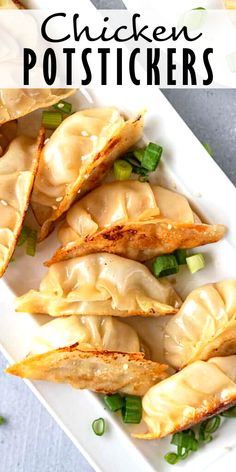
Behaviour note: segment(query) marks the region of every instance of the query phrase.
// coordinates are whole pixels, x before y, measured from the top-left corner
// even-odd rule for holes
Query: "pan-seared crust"
[[[177,427],[168,434],[173,434],[186,429],[190,428],[199,423],[228,409],[236,405],[236,394],[235,394],[224,402],[220,402],[216,401],[208,402],[207,406],[203,408],[194,415],[192,417],[189,421],[185,418],[180,424],[176,426]],[[147,440],[160,439],[166,436],[165,434],[156,435],[152,433],[135,433],[131,435],[138,439],[143,439]]]
[[[141,353],[125,353],[105,351],[82,351],[77,343],[69,348],[62,348],[39,355],[28,357],[22,361],[8,368],[5,372],[28,379],[52,381],[59,383],[70,383],[74,388],[87,389],[101,393],[113,393],[117,391],[129,394],[144,395],[147,390],[153,385],[159,381],[167,377],[166,370],[168,366],[143,359],[144,355]]]
[[[23,3],[18,0],[12,0],[13,2],[17,7],[17,8],[21,9],[25,9],[25,5],[24,7]]]
[[[148,429],[147,433],[140,433],[133,435],[137,438],[144,439],[158,439],[174,433],[191,427],[207,418],[219,413],[224,410],[236,404],[236,356],[234,356],[212,358],[208,361],[198,361],[184,368],[184,369],[154,386],[146,393],[142,401],[143,411],[143,419],[146,424]]]
[[[235,322],[230,326],[211,342],[201,351],[199,357],[203,360],[208,360],[209,358],[221,356],[228,356],[236,354],[236,323]]]
[[[37,150],[33,159],[32,160],[32,165],[29,170],[31,174],[28,181],[28,185],[27,189],[25,193],[25,203],[24,210],[22,213],[20,220],[16,223],[13,234],[14,234],[14,241],[10,248],[9,246],[8,254],[7,258],[5,262],[0,268],[0,277],[2,277],[6,270],[11,259],[13,253],[15,249],[23,224],[26,212],[28,208],[30,197],[33,187],[34,182],[38,167],[41,151],[43,147],[45,138],[45,130],[42,128],[39,133],[37,144]]]
[[[97,186],[98,186],[106,174],[112,166],[114,161],[121,155],[125,153],[128,149],[140,139],[143,127],[143,115],[140,114],[134,118],[125,122],[122,128],[117,131],[109,140],[101,151],[96,154],[91,162],[80,174],[76,181],[71,184],[67,185],[66,193],[63,199],[55,210],[51,209],[42,205],[32,202],[31,205],[38,221],[42,225],[39,239],[44,240],[53,229],[56,221],[70,207],[74,200],[79,196],[80,198]]]
[[[76,257],[98,252],[104,252],[113,253],[139,261],[145,261],[162,254],[170,253],[177,249],[184,248],[191,248],[219,241],[224,236],[226,229],[224,225],[189,224],[175,223],[170,220],[157,220],[150,223],[137,223],[126,225],[113,227],[99,232],[73,243],[68,243],[67,246],[59,248],[50,260],[44,264],[48,266],[54,263]]]

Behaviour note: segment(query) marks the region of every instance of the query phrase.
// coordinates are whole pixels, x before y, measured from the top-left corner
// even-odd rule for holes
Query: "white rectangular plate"
[[[228,232],[223,242],[202,249],[206,254],[207,268],[191,277],[184,269],[178,278],[177,288],[183,297],[196,286],[228,277],[236,277],[236,230],[234,222],[234,203],[236,199],[236,189],[215,163],[182,120],[157,88],[115,88],[102,87],[83,93],[79,92],[73,101],[75,109],[96,106],[115,106],[130,115],[146,107],[145,140],[161,143],[164,148],[162,163],[155,180],[187,195],[195,209],[206,221],[227,224]],[[74,390],[67,385],[57,385],[44,382],[27,383],[30,387],[95,469],[105,472],[149,472],[154,471],[165,472],[173,468],[163,461],[163,456],[169,447],[169,439],[148,442],[131,439],[129,434],[134,428],[123,425],[118,415],[111,415],[106,411],[100,398],[90,392]],[[1,306],[0,329],[0,338],[1,350],[10,361],[21,359],[27,352],[28,341],[38,325],[46,321],[48,317],[14,313],[13,303],[15,296],[23,293],[28,289],[38,287],[40,279],[46,270],[42,265],[57,245],[55,235],[51,235],[49,239],[39,246],[35,258],[26,257],[22,248],[16,249],[16,263],[11,264],[5,276],[0,282],[0,302]],[[180,465],[175,466],[177,470],[180,468],[193,471],[216,470],[216,464],[226,465],[236,459],[235,445],[236,439],[235,425],[233,420],[224,423],[219,434],[213,442]],[[101,439],[92,433],[91,424],[94,419],[101,416],[107,420],[108,431]],[[28,127],[32,119],[27,117],[22,120],[24,127]],[[37,7],[42,1],[33,0],[31,5]],[[61,7],[63,2],[57,2],[57,8]],[[143,321],[139,324],[138,329],[142,328]]]

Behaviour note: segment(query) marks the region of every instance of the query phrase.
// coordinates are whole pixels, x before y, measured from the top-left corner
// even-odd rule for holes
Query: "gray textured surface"
[[[93,471],[71,442],[60,429],[22,381],[2,373],[6,363],[5,359],[0,355],[0,376],[1,396],[0,413],[7,418],[7,424],[0,427],[0,450],[1,454],[0,467],[0,472],[68,472],[72,471],[85,472]],[[203,142],[207,142],[214,151],[216,160],[230,178],[236,185],[236,164],[235,147],[236,125],[236,90],[215,90],[211,91],[201,90],[196,91],[178,90],[168,90],[163,92],[196,135]],[[109,7],[122,6],[122,2],[118,0],[94,0],[97,6],[105,8]]]

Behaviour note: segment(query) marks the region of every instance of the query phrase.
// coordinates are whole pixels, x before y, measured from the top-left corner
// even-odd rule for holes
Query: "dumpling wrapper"
[[[39,136],[38,140],[24,136],[18,136],[11,142],[5,153],[0,159],[0,254],[0,277],[4,274],[15,248],[18,237],[22,227],[25,214],[28,207],[29,200],[38,166],[40,153],[44,140],[44,134],[42,131]]]
[[[40,354],[63,347],[69,347],[77,343],[82,350],[105,350],[123,352],[140,352],[140,343],[139,338],[135,330],[130,326],[114,317],[82,316],[69,316],[55,319],[41,326],[40,326],[32,340],[30,348],[30,355]]]
[[[10,122],[3,124],[5,125],[0,126],[0,159],[4,153],[6,150],[6,149],[10,143],[17,135],[17,120],[16,122],[15,120]]]
[[[7,369],[8,373],[31,379],[50,380],[55,382],[68,383],[77,388],[85,388],[99,392],[110,393],[119,391],[130,394],[143,395],[151,385],[167,377],[166,371],[168,366],[144,359],[144,355],[140,353],[140,343],[136,332],[132,327],[112,317],[80,316],[73,316],[65,318],[59,318],[43,325],[38,330],[32,341],[29,357]]]
[[[205,360],[217,356],[224,356],[236,354],[236,280],[225,280],[218,283],[210,284],[198,288],[190,293],[177,314],[169,320],[165,328],[164,342],[166,359],[171,365],[178,369],[198,359]]]
[[[54,316],[85,314],[84,315],[149,316],[155,316],[175,313],[181,302],[179,297],[171,285],[167,280],[158,281],[145,266],[137,262],[128,260],[115,255],[100,253],[60,262],[52,265],[40,285],[39,291],[31,290],[16,300],[16,311],[24,311],[32,313],[44,313]]]
[[[161,254],[170,253],[179,248],[190,248],[218,241],[225,234],[225,227],[221,225],[208,225],[195,222],[195,216],[186,198],[182,195],[156,185],[131,180],[123,182],[113,182],[102,185],[73,205],[67,213],[65,221],[59,229],[58,238],[62,246],[55,253],[51,260],[46,263],[46,266],[58,261],[102,251],[118,254],[139,261],[145,261]]]
[[[0,89],[0,125],[4,123],[12,120],[17,119],[38,109],[43,108],[49,107],[70,96],[75,93],[75,89]]]
[[[0,9],[23,9],[24,7],[24,5],[18,0],[0,0]]]
[[[118,391],[123,393],[142,396],[152,385],[166,377],[166,370],[167,366],[144,359],[143,353],[124,353],[109,351],[96,351],[80,350],[76,343],[74,346],[62,348],[39,355],[31,356],[16,364],[8,368],[5,372],[28,379],[52,381],[59,383],[67,383],[71,385],[75,388],[86,389],[101,393],[113,393]]]
[[[37,220],[41,227],[40,239],[43,240],[53,228],[55,221],[70,207],[74,200],[84,195],[98,185],[117,158],[122,155],[141,138],[143,127],[143,116],[139,115],[127,121],[123,117],[116,108],[97,108],[80,111],[66,118],[53,134],[45,146],[41,155],[40,164],[31,201],[32,207]]]
[[[202,361],[197,361],[183,369],[183,370],[152,387],[145,395],[142,401],[143,409],[143,418],[148,428],[148,433],[133,434],[133,436],[140,439],[158,439],[170,434],[189,428],[193,425],[232,406],[236,403],[236,356],[212,358],[206,362]]]
[[[236,0],[224,0],[224,5],[226,9],[231,9],[236,10]]]

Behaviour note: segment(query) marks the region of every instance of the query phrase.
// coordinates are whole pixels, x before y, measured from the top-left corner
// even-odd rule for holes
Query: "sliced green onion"
[[[150,142],[146,148],[141,162],[142,167],[150,171],[155,171],[159,163],[163,150],[163,149],[160,145],[153,143]]]
[[[48,111],[43,111],[42,118],[42,122],[43,126],[47,129],[51,129],[53,130],[57,128],[62,122],[62,116],[60,112]]]
[[[33,229],[31,229],[28,236],[27,241],[26,254],[33,257],[34,256],[35,256],[37,240],[37,231]]]
[[[15,262],[16,259],[15,256],[12,256],[10,260],[10,263]]]
[[[201,426],[203,426],[205,433],[209,433],[211,434],[215,432],[219,427],[221,422],[220,416],[218,415],[216,416],[214,416],[214,417],[207,420],[202,423]]]
[[[4,417],[0,416],[0,425],[4,424],[6,421]]]
[[[127,153],[129,154],[125,155],[123,159],[129,163],[132,167],[132,172],[145,177],[148,177],[148,170],[141,167],[140,162],[134,157],[133,153]]]
[[[105,395],[104,397],[104,401],[107,406],[111,411],[115,412],[119,410],[121,410],[124,405],[124,400],[119,393],[114,393],[116,394],[109,395]]]
[[[54,108],[66,114],[71,114],[72,110],[72,104],[68,102],[61,100],[60,102],[54,105]]]
[[[30,228],[28,226],[24,225],[22,229],[17,242],[17,246],[20,246],[24,244],[30,232]]]
[[[164,457],[167,462],[171,464],[175,464],[179,461],[187,458],[190,452],[194,452],[198,450],[201,444],[206,444],[213,439],[212,434],[219,428],[221,420],[218,415],[201,423],[199,429],[198,436],[197,438],[193,429],[189,429],[176,433],[172,436],[171,444],[175,445],[177,448],[177,453],[171,452],[167,453]]]
[[[145,150],[143,149],[138,149],[134,151],[133,150],[133,154],[137,160],[141,163],[144,156]]]
[[[177,452],[179,460],[183,460],[187,458],[189,453],[189,450],[187,449],[182,448],[178,447],[177,450]]]
[[[205,266],[205,259],[203,254],[202,253],[198,253],[186,258],[186,262],[190,271],[192,274],[204,268]]]
[[[170,443],[176,445],[179,449],[178,454],[182,455],[181,456],[181,457],[186,454],[183,454],[183,448],[187,451],[196,451],[198,448],[198,442],[196,438],[195,437],[195,433],[191,430],[188,430],[180,432],[174,434]]]
[[[174,256],[175,256],[179,265],[185,265],[186,263],[187,251],[184,249],[179,249],[174,252]]]
[[[199,7],[191,9],[194,11],[195,10],[206,10],[206,8],[202,7]]]
[[[117,180],[128,180],[132,172],[132,167],[130,163],[124,160],[116,160],[113,167],[114,174]]]
[[[104,418],[97,418],[99,419],[95,419],[92,424],[92,428],[94,432],[97,436],[101,436],[105,433],[106,427],[105,421]]]
[[[133,166],[132,171],[138,175],[143,177],[147,177],[148,179],[148,172],[147,170],[140,166],[140,167],[137,166]]]
[[[165,454],[164,458],[166,462],[172,465],[174,465],[179,461],[179,457],[176,453],[172,452],[167,452],[169,453]]]
[[[137,424],[141,422],[142,416],[142,404],[141,397],[135,396],[126,396],[124,399],[124,405],[122,409],[122,415],[123,421],[124,423]]]
[[[139,179],[139,181],[144,183],[145,182],[149,182],[149,180],[148,175],[140,175],[138,181]]]
[[[134,156],[133,152],[129,152],[121,159],[123,159],[131,164],[132,168],[134,166],[140,167],[140,163]]]
[[[208,143],[203,143],[203,146],[210,155],[212,158],[214,155],[213,150],[211,148]]]
[[[179,266],[175,256],[173,255],[164,255],[162,256],[158,256],[153,263],[153,270],[154,274],[157,278],[160,277],[167,276],[169,275],[178,273],[179,269]]]
[[[222,412],[221,415],[221,416],[231,418],[229,417],[233,418],[231,417],[236,417],[236,406],[233,406],[233,407],[229,409]]]
[[[220,416],[217,415],[201,423],[199,431],[199,441],[202,442],[208,443],[209,442],[212,440],[212,434],[219,428],[221,421]]]

